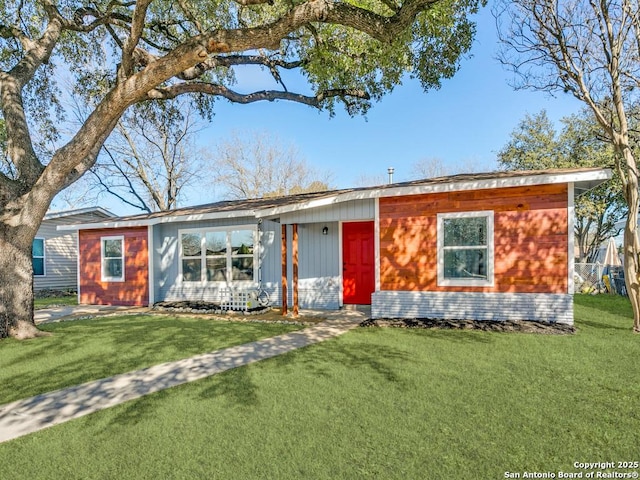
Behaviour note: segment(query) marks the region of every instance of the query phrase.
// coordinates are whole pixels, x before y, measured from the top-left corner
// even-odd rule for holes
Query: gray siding
[[[260,244],[258,249],[259,259],[257,282],[250,288],[256,288],[260,285],[269,294],[272,305],[281,305],[281,278],[282,274],[281,253],[281,222],[287,223],[288,259],[288,299],[291,306],[293,293],[292,284],[292,223],[298,223],[299,241],[299,304],[301,308],[337,309],[340,304],[339,221],[374,219],[375,205],[374,200],[358,200],[282,215],[277,221],[265,219],[259,224]],[[212,284],[182,283],[179,278],[179,253],[178,230],[194,228],[227,227],[235,225],[257,225],[256,218],[245,217],[236,219],[226,219],[154,225],[153,230],[153,260],[155,301],[193,300],[198,301],[218,301],[222,294],[221,289],[226,289],[226,285]],[[328,235],[322,235],[322,230],[326,225],[329,230]]]
[[[302,210],[285,214],[280,217],[281,222],[289,224],[296,223],[302,224],[307,223],[313,223],[339,221],[364,220],[373,220],[375,215],[375,200],[371,199],[365,200],[355,200],[327,206]]]
[[[573,324],[573,296],[569,294],[488,293],[464,292],[421,292],[399,291],[380,291],[372,294],[372,318],[427,318],[457,320],[482,320],[486,321],[527,320]]]
[[[266,220],[260,225],[261,239],[260,266],[259,278],[262,288],[269,294],[272,305],[281,305],[281,294],[280,285],[282,273],[281,258],[281,225],[275,221]]]
[[[299,225],[299,301],[301,308],[321,308],[338,309],[340,291],[338,249],[339,234],[337,222]],[[210,284],[182,283],[179,278],[179,255],[178,232],[183,229],[217,227],[229,227],[233,225],[255,225],[256,221],[250,217],[232,220],[219,220],[159,225],[153,226],[153,241],[154,283],[155,301],[174,301],[178,300],[219,301],[226,285]],[[259,267],[257,281],[251,288],[257,288],[260,282],[263,289],[268,292],[273,305],[281,305],[281,224],[266,219],[259,226],[260,245],[258,247]],[[287,228],[288,254],[289,304],[292,305],[292,228],[289,224]],[[325,225],[329,227],[329,235],[322,235],[322,230]]]
[[[299,224],[298,229],[299,248],[298,252],[299,266],[299,304],[300,308],[325,309],[338,309],[340,305],[340,290],[341,292],[339,261],[339,225],[336,221],[311,224]],[[289,287],[288,298],[289,305],[293,304],[293,286],[292,235],[292,227],[288,226],[287,238],[288,242],[288,256],[287,260],[288,270],[288,283]],[[328,226],[328,235],[322,235],[323,226]]]
[[[72,215],[56,218],[43,220],[35,238],[45,238],[45,276],[34,276],[34,290],[51,289],[77,289],[77,231],[57,231],[57,225],[75,224],[98,221],[104,219],[105,215],[98,215],[91,213]]]
[[[205,301],[219,301],[226,286],[218,283],[213,283],[204,285],[193,282],[182,283],[179,277],[179,247],[178,234],[179,230],[205,228],[256,225],[256,219],[246,217],[242,218],[161,224],[153,226],[153,239],[154,285],[155,301],[173,301],[182,300]],[[270,230],[262,228],[261,245],[258,249],[260,262],[269,265],[269,261],[264,261],[266,256],[274,256],[270,253],[275,236],[274,232],[269,233]],[[258,288],[257,282],[250,288]],[[273,222],[263,222],[267,223],[277,225]]]

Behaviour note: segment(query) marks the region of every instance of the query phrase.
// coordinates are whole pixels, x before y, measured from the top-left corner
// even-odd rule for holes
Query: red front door
[[[375,288],[374,222],[351,222],[342,224],[343,279],[343,304],[371,304],[371,295]]]

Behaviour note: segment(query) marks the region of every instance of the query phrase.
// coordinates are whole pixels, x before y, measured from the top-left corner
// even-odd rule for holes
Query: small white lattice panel
[[[257,292],[254,290],[227,290],[225,293],[226,301],[222,302],[221,307],[223,310],[246,311],[258,307],[257,296]]]

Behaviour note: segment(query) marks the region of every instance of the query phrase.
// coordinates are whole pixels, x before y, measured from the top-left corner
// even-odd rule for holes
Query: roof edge
[[[334,195],[297,204],[258,210],[255,216],[262,217],[267,217],[354,200],[360,200],[411,195],[487,189],[548,184],[566,183],[589,184],[589,189],[611,178],[612,174],[611,169],[601,168],[578,171],[556,171],[532,172],[528,175],[490,178],[475,180],[467,180],[429,184],[399,184],[395,186],[380,186],[367,189],[348,191],[342,193],[338,192]]]
[[[94,212],[103,214],[105,217],[114,218],[117,216],[103,207],[95,206],[92,207],[88,207],[76,209],[56,211],[53,211],[45,214],[42,220],[48,220],[66,217],[69,216],[86,214]]]

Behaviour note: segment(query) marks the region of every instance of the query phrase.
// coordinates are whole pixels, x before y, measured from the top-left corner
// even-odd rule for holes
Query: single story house
[[[371,304],[372,317],[416,317],[489,320],[520,319],[572,323],[574,198],[611,177],[609,169],[582,169],[466,174],[384,185],[269,198],[232,201],[60,227],[79,231],[79,302],[85,304],[150,305],[159,301],[193,300],[219,302],[234,292],[265,290],[273,305],[336,310],[347,304]]]
[[[36,291],[45,289],[68,290],[75,290],[78,285],[78,277],[77,232],[72,230],[61,231],[56,227],[64,225],[101,221],[115,216],[101,207],[88,207],[84,208],[54,212],[50,212],[45,215],[33,242],[32,249],[32,257],[34,280],[34,287]]]

